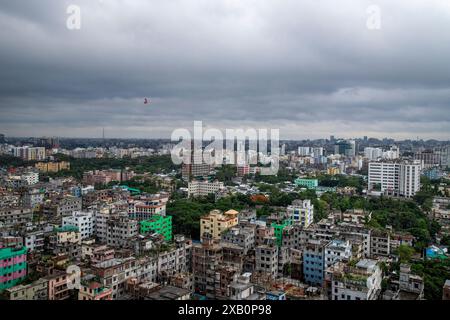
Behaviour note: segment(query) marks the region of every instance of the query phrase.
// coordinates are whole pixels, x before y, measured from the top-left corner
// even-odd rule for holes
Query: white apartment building
[[[194,197],[207,196],[212,193],[214,194],[224,188],[224,186],[223,182],[217,181],[211,181],[213,182],[208,181],[194,180],[194,181],[188,183],[188,196],[189,198]]]
[[[44,250],[44,231],[34,231],[36,232],[31,232],[25,235],[24,239],[25,245],[29,252],[36,252],[34,251],[40,252]]]
[[[77,227],[80,233],[82,240],[92,237],[94,235],[95,225],[94,220],[94,216],[92,212],[84,212],[74,211],[71,216],[65,217],[62,218],[62,227],[68,226],[72,226]]]
[[[12,149],[12,153],[15,157],[19,157],[23,159],[24,160],[29,161],[38,160],[36,161],[44,160],[46,157],[46,151],[44,147],[34,147],[25,146],[21,147],[13,147]]]
[[[390,150],[383,152],[383,153],[382,157],[385,159],[393,160],[401,158],[400,157],[400,152],[399,147],[395,146],[392,146],[390,149]]]
[[[322,147],[315,147],[312,149],[312,153],[315,158],[320,157],[324,155],[324,148]]]
[[[327,268],[334,264],[338,262],[347,261],[351,258],[352,254],[352,247],[349,241],[333,240],[325,246],[325,254],[324,258],[325,262],[325,268]]]
[[[407,162],[408,161],[400,162],[387,162],[381,161],[379,162],[370,162],[369,167],[368,186],[369,192],[391,195],[395,196],[410,197],[414,196],[420,189],[420,181],[421,165],[419,161]]]
[[[420,162],[414,162],[414,163],[402,165],[400,169],[400,179],[399,183],[400,191],[400,195],[407,197],[411,197],[415,195],[420,189],[420,174],[422,168]]]
[[[333,272],[332,279],[332,300],[376,300],[380,294],[382,278],[382,272],[376,260],[364,259],[358,262],[355,267],[351,267],[342,263],[339,263],[326,271],[329,272]]]
[[[288,206],[287,210],[288,216],[292,219],[293,223],[298,224],[306,228],[313,223],[314,211],[314,206],[312,205],[310,200],[294,200],[292,205]]]
[[[381,148],[377,148],[367,147],[365,149],[364,147],[364,152],[365,158],[369,159],[370,160],[376,160],[383,157],[383,151]]]
[[[311,147],[298,147],[298,155],[301,156],[310,156],[312,152]]]

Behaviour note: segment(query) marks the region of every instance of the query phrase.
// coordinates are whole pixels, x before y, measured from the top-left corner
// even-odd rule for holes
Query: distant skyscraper
[[[354,156],[355,154],[356,147],[354,141],[350,142],[343,140],[339,141],[335,144],[335,152],[333,153],[347,156]]]
[[[440,165],[443,169],[444,168],[450,167],[450,147],[449,145],[437,149],[435,152],[440,155]]]
[[[414,155],[414,159],[419,160],[421,161],[425,168],[435,167],[440,165],[441,161],[441,155],[438,153],[436,153],[432,150],[424,150],[426,151],[416,152]]]
[[[383,150],[380,148],[378,148],[366,147],[364,150],[365,157],[370,160],[376,160],[383,157]]]
[[[4,134],[0,134],[0,143],[6,143],[5,136]]]
[[[298,147],[298,155],[301,156],[307,156],[311,155],[311,147]]]
[[[188,181],[189,181],[193,178],[207,177],[210,173],[211,167],[210,165],[204,162],[203,156],[203,152],[195,152],[193,141],[191,145],[190,158],[190,163],[182,163],[182,179]]]
[[[323,156],[324,152],[324,151],[323,147],[314,147],[312,152],[315,158],[317,158]]]
[[[349,141],[350,147],[351,147],[350,150],[348,150],[346,155],[352,157],[356,156],[357,151],[356,153],[357,148],[356,145],[356,141],[353,140]]]
[[[332,135],[330,137],[330,142],[333,143],[334,143],[335,139],[335,137],[336,136]]]
[[[43,137],[38,139],[37,140],[37,146],[42,147],[49,149],[55,148],[59,148],[59,139],[56,137]]]

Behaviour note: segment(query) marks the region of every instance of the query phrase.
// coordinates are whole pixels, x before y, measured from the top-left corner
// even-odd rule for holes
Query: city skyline
[[[124,137],[116,136],[118,137],[98,136],[88,136],[84,137],[70,136],[45,135],[39,136],[40,135],[29,136],[25,135],[21,136],[18,135],[14,136],[9,136],[5,135],[5,139],[11,138],[14,139],[31,139],[50,138],[65,139],[69,140],[74,139],[99,140],[141,140],[170,140],[170,136],[162,137],[149,138],[141,137],[142,138],[134,137]],[[396,142],[401,142],[410,141],[414,142],[421,141],[432,141],[441,142],[445,143],[450,141],[450,139],[436,139],[432,138],[428,139],[425,139],[421,137],[414,137],[402,139],[397,139],[387,136],[382,137],[367,137],[368,140],[373,139],[381,141],[386,140],[392,140]],[[328,137],[308,138],[309,137],[296,139],[280,139],[280,141],[291,141],[295,142],[306,141],[313,141],[326,140],[331,141],[329,135]],[[347,137],[335,136],[335,141],[344,140],[364,140],[365,136],[353,137]],[[245,141],[249,141],[248,137]],[[226,141],[227,139],[223,140]]]
[[[152,1],[76,1],[82,12],[80,30],[69,30],[67,25],[69,1],[46,1],[33,3],[8,2],[1,7],[0,38],[3,44],[0,59],[0,128],[5,136],[49,136],[90,138],[101,137],[103,127],[107,138],[167,138],[175,128],[191,128],[194,120],[202,120],[208,126],[219,128],[257,128],[264,127],[280,129],[280,139],[326,138],[331,134],[344,138],[369,136],[377,138],[449,140],[450,134],[450,67],[447,62],[450,51],[450,34],[441,31],[450,28],[450,6],[442,1],[411,1],[399,3],[383,0],[375,4],[380,10],[379,28],[368,28],[370,1],[342,1],[337,9],[332,3],[309,1],[261,1],[255,2],[219,1],[179,1],[168,3]],[[147,97],[151,104],[143,103]]]

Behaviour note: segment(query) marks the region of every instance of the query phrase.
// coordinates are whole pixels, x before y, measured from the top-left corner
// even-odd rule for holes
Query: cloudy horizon
[[[377,138],[450,140],[450,2],[443,0],[415,0],[403,1],[375,0],[345,0],[338,2],[327,0],[174,0],[170,1],[118,0],[45,0],[33,1],[3,1],[0,7],[0,133],[11,136],[101,137],[103,127],[107,138],[168,138],[175,128],[193,129],[194,121],[203,121],[204,128],[280,128],[280,139],[326,138],[332,135],[344,138],[369,136]],[[67,29],[67,8],[76,4],[81,10],[81,28],[76,30]],[[380,8],[380,29],[367,28],[369,6]],[[151,99],[151,104],[144,104],[145,98]]]

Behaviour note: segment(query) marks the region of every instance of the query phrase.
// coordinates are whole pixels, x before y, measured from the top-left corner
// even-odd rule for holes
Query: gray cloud
[[[5,1],[0,8],[0,71],[0,131],[10,135],[100,136],[102,126],[112,137],[168,137],[173,129],[181,126],[191,128],[194,120],[202,120],[205,126],[224,127],[279,127],[282,138],[308,138],[325,137],[331,134],[348,137],[366,135],[381,137],[411,138],[415,137],[448,139],[450,131],[450,33],[450,4],[445,0],[375,1],[336,1],[246,0],[183,0],[161,1],[118,0],[26,1]],[[82,30],[71,31],[66,28],[66,8],[70,3],[81,6]],[[367,30],[367,6],[377,4],[381,9],[381,30]],[[143,97],[152,97],[152,105],[143,105]]]

